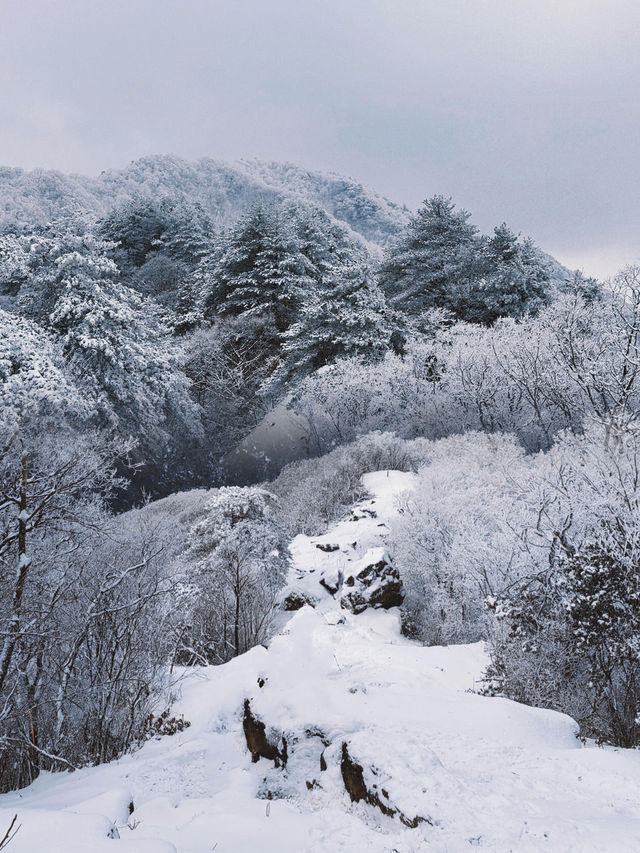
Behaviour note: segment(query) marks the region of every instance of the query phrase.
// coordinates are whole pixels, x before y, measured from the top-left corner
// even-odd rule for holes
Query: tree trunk
[[[27,576],[30,564],[30,560],[27,554],[27,515],[28,455],[24,451],[21,458],[21,477],[19,501],[18,530],[18,562],[13,596],[11,616],[0,655],[0,691],[2,690],[9,668],[19,634],[22,600]]]

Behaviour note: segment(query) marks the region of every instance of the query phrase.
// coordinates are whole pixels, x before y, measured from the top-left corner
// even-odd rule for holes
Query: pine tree
[[[388,251],[380,270],[380,283],[391,305],[412,315],[418,315],[433,308],[447,308],[457,317],[464,317],[469,291],[477,275],[477,255],[480,245],[476,228],[468,222],[470,214],[463,210],[457,210],[451,199],[437,195],[425,201],[422,207],[412,219],[399,239]]]
[[[290,204],[282,209],[281,217],[293,224],[300,250],[313,266],[315,280],[321,281],[322,277],[337,266],[345,266],[359,262],[365,262],[368,258],[366,250],[361,246],[353,241],[343,227],[334,221],[322,209]]]
[[[500,317],[520,317],[526,313],[535,311],[548,300],[549,274],[536,248],[531,240],[520,241],[517,235],[504,223],[495,228],[493,237],[486,242],[481,257],[483,276],[471,291],[469,309],[465,319],[486,324],[490,324]]]
[[[200,204],[183,200],[179,201],[164,199],[160,207],[163,219],[162,233],[154,245],[155,252],[166,254],[172,260],[182,263],[189,270],[195,269],[198,263],[212,251],[217,241],[213,221]]]
[[[47,332],[35,323],[0,309],[0,448],[12,432],[34,418],[41,427],[46,424],[50,416],[56,417],[61,414],[66,418],[81,417],[88,415],[88,408],[66,369],[60,348]]]
[[[380,358],[391,349],[399,328],[393,313],[387,305],[384,295],[375,282],[369,267],[356,263],[346,267],[337,267],[328,274],[323,287],[303,306],[299,318],[283,337],[283,362],[278,373],[278,382],[283,383],[304,377],[341,357],[358,356],[371,360]]]
[[[162,236],[165,228],[165,216],[157,203],[151,199],[138,196],[112,211],[100,225],[99,233],[102,238],[114,245],[112,254],[123,274],[128,275],[138,268],[142,267],[148,256]]]
[[[203,312],[205,319],[212,319],[215,315],[242,316],[271,319],[278,334],[288,328],[307,293],[313,286],[313,264],[303,253],[293,226],[282,219],[275,210],[256,204],[227,236],[219,256],[203,266],[201,273]]]
[[[92,402],[99,425],[116,427],[148,444],[154,438],[166,441],[163,425],[168,418],[180,424],[180,431],[188,436],[198,429],[198,414],[189,397],[187,380],[180,368],[177,350],[170,336],[164,316],[156,304],[119,282],[119,270],[110,255],[113,245],[89,234],[32,235],[29,239],[30,276],[20,289],[17,302],[24,313],[44,327],[58,344],[73,374],[82,387],[83,394]]]

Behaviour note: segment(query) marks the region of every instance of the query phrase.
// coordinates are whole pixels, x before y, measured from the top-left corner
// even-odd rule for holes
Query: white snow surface
[[[291,588],[305,591],[317,604],[283,616],[282,628],[267,648],[259,647],[225,665],[195,670],[186,675],[175,711],[191,721],[190,729],[149,742],[139,751],[107,765],[60,774],[44,774],[27,789],[0,796],[0,838],[15,813],[22,827],[8,848],[9,853],[98,853],[102,851],[140,853],[291,853],[459,851],[475,848],[496,851],[640,851],[640,752],[581,746],[575,722],[565,715],[473,693],[488,660],[481,644],[424,648],[400,636],[398,611],[368,610],[357,616],[341,609],[338,600],[318,584],[321,575],[345,578],[381,555],[397,495],[413,487],[413,475],[394,471],[367,474],[363,481],[371,497],[356,506],[351,516],[320,537],[299,536],[292,542]],[[247,698],[273,743],[286,736],[288,760],[285,770],[263,758],[252,764],[242,729],[243,704]],[[396,815],[389,816],[365,801],[352,803],[345,789],[340,767],[342,744],[363,770],[364,781]],[[404,826],[398,816],[422,819],[414,829]],[[316,544],[338,546],[336,550],[321,551]]]

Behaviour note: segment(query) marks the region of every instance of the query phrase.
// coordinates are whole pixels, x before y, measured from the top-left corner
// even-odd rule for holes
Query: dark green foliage
[[[146,198],[135,197],[124,205],[116,209],[99,224],[99,233],[113,244],[110,255],[117,264],[126,283],[133,288],[171,308],[184,312],[191,276],[201,260],[215,251],[215,236],[213,222],[199,204],[182,199],[164,198],[159,202]]]
[[[470,214],[463,210],[457,210],[452,200],[443,196],[435,196],[424,202],[423,206],[412,219],[399,239],[388,251],[380,271],[380,283],[392,305],[414,316],[436,307],[449,308],[457,315],[477,275],[476,257],[479,246],[476,228],[468,222]]]
[[[493,237],[487,241],[478,257],[478,269],[481,277],[471,290],[467,320],[489,324],[501,317],[520,317],[527,313],[533,313],[549,299],[549,275],[531,240],[521,241],[504,223],[495,228]]]
[[[416,317],[434,308],[445,309],[454,319],[486,324],[490,324],[500,317],[519,317],[528,312],[533,312],[548,299],[549,275],[539,253],[531,241],[522,241],[504,224],[496,228],[492,239],[483,238],[469,221],[470,214],[463,210],[457,210],[451,199],[439,195],[426,201],[395,244],[389,249],[380,270],[380,283],[391,304],[409,315]]]
[[[297,321],[284,335],[283,362],[278,372],[281,381],[289,382],[303,377],[341,357],[357,356],[372,360],[381,358],[394,347],[392,341],[400,340],[400,323],[398,317],[387,305],[383,294],[376,284],[369,268],[362,264],[336,269],[323,283],[323,288],[311,296],[301,310]]]

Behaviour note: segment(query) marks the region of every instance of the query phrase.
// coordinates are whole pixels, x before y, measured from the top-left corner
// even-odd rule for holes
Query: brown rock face
[[[344,784],[352,802],[358,802],[362,800],[369,801],[369,793],[364,780],[363,767],[355,762],[349,754],[347,744],[343,742],[342,747],[341,770]]]
[[[349,753],[347,743],[343,742],[342,747],[341,771],[344,784],[352,802],[364,801],[377,808],[385,815],[391,817],[397,816],[404,825],[410,828],[415,828],[421,823],[427,823],[433,825],[430,819],[422,816],[408,817],[390,804],[387,791],[383,789],[378,790],[370,790],[365,781],[363,767],[354,760]],[[374,783],[373,788],[377,787]]]
[[[287,760],[287,740],[282,736],[280,749],[269,741],[267,737],[265,724],[253,715],[248,698],[244,703],[243,728],[247,745],[255,764],[261,757],[274,761],[275,767],[286,766]]]

